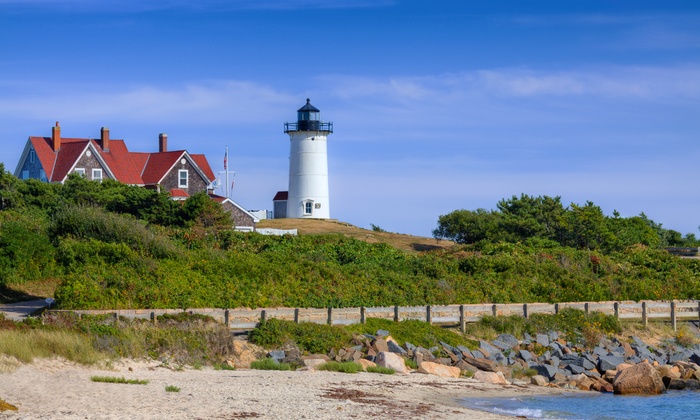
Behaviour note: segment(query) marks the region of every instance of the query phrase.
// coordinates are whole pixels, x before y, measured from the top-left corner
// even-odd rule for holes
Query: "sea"
[[[511,398],[464,399],[460,400],[465,407],[503,415],[536,419],[616,419],[662,419],[666,420],[700,418],[700,391],[672,391],[661,395],[653,396],[635,396],[598,393],[556,396],[527,396]]]

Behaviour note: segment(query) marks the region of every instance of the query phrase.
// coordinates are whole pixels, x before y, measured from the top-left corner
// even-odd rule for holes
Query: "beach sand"
[[[417,373],[406,375],[384,375],[368,373],[349,374],[320,371],[305,371],[215,370],[210,368],[174,370],[154,362],[127,360],[116,363],[109,368],[87,367],[56,359],[45,359],[22,365],[8,373],[0,373],[0,399],[17,406],[20,410],[0,412],[0,418],[19,419],[234,419],[250,418],[271,419],[353,419],[374,417],[443,419],[476,418],[483,420],[509,418],[478,411],[460,405],[459,398],[501,397],[561,393],[567,391],[526,385],[499,385],[479,383],[471,379],[449,379]],[[116,384],[92,382],[90,378],[95,375],[123,377],[150,381],[145,385]],[[166,392],[165,387],[170,385],[179,387],[181,392]]]

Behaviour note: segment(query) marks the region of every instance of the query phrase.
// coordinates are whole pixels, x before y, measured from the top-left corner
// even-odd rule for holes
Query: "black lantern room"
[[[285,132],[296,131],[318,131],[332,133],[333,131],[332,122],[326,123],[320,121],[320,110],[310,104],[310,100],[308,97],[305,105],[297,111],[297,123],[285,123]]]

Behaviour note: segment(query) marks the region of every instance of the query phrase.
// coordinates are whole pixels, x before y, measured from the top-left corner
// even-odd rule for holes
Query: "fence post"
[[[671,321],[673,330],[675,331],[677,330],[676,315],[676,305],[675,301],[672,301],[671,304]]]
[[[327,323],[328,325],[332,325],[332,307],[328,307]]]
[[[464,305],[460,305],[459,307],[460,319],[460,330],[463,334],[464,333],[466,332],[465,313],[464,309]]]
[[[492,307],[492,313],[494,317],[497,316],[497,309],[496,304],[493,304]]]
[[[431,324],[431,305],[427,305],[426,308],[426,322],[429,324]]]
[[[399,322],[399,307],[397,304],[394,308],[394,322]]]
[[[559,311],[559,303],[555,303],[554,305],[554,309],[555,315],[558,315]]]
[[[584,304],[584,310],[586,315],[589,315],[589,303],[587,302],[585,303]]]
[[[526,303],[524,304],[523,305],[523,314],[525,319],[528,319],[528,304]]]
[[[364,306],[360,307],[360,322],[361,324],[365,324],[366,320],[366,310]]]
[[[151,311],[150,314],[150,319],[153,324],[156,324],[157,322],[157,321],[156,317],[155,312]],[[227,325],[228,327],[228,324]]]
[[[229,309],[225,309],[224,314],[224,323],[226,327],[230,327],[230,313]]]
[[[646,302],[642,302],[642,318],[643,326],[646,327],[647,325],[647,307]]]
[[[698,318],[699,324],[698,324],[700,327],[700,299],[698,302]]]
[[[294,313],[294,321],[295,323],[299,323],[299,308],[295,308]]]
[[[614,315],[616,319],[619,319],[619,302],[615,302],[614,305]]]
[[[261,318],[260,316],[261,322],[265,322],[266,320],[266,310],[262,310],[261,313]]]

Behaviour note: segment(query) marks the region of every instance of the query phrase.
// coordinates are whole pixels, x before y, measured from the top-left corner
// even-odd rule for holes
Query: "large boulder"
[[[480,370],[493,372],[497,370],[494,362],[490,360],[481,358],[477,358],[469,357],[465,355],[462,360],[464,361]]]
[[[613,381],[614,394],[642,394],[655,395],[665,392],[665,387],[661,377],[654,367],[648,363],[644,362],[619,371]]]
[[[379,352],[376,357],[375,362],[378,366],[393,369],[397,373],[406,374],[408,373],[408,369],[405,364],[403,358],[398,355],[394,353],[388,352]]]
[[[509,384],[502,372],[493,372],[477,371],[472,378],[480,382],[486,383],[501,384]]]
[[[367,370],[368,367],[376,367],[377,365],[373,362],[366,359],[360,359],[356,362],[362,366],[363,370]]]
[[[446,377],[459,378],[461,372],[459,367],[451,366],[447,366],[440,364],[432,362],[422,362],[419,367],[418,370],[419,373],[430,374],[442,377]]]

